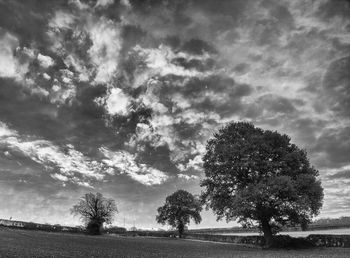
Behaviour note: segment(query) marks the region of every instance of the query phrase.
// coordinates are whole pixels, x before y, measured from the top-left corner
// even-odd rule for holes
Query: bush
[[[104,233],[115,234],[123,234],[127,232],[127,230],[123,227],[109,227],[111,228],[107,228],[103,230]]]
[[[294,238],[288,235],[277,235],[279,236],[274,236],[271,248],[275,248],[292,249],[301,249],[312,248],[316,246],[310,241],[305,238]]]

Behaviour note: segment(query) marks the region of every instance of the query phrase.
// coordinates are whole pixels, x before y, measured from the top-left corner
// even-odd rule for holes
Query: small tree
[[[101,229],[104,223],[110,224],[113,219],[113,215],[118,212],[116,205],[114,200],[105,198],[101,193],[88,193],[81,197],[78,203],[72,207],[71,212],[72,214],[80,216],[83,221],[85,222],[87,231],[91,234],[97,235],[101,233]]]
[[[197,225],[201,222],[201,218],[200,214],[202,207],[199,199],[195,197],[190,193],[184,190],[179,190],[174,193],[166,198],[166,201],[164,205],[158,208],[158,214],[156,217],[156,222],[163,224],[167,223],[178,230],[179,235],[180,239],[183,235],[185,227],[190,221],[191,217]]]
[[[282,226],[295,225],[299,224],[304,227],[310,222],[312,217],[317,214],[322,206],[323,192],[320,181],[316,179],[318,172],[315,168],[311,167],[305,151],[290,143],[290,138],[286,135],[254,127],[251,123],[237,122],[224,127],[209,140],[206,147],[206,152],[203,158],[204,164],[205,178],[200,185],[206,189],[202,192],[202,199],[217,215],[218,220],[225,217],[227,221],[236,219],[245,226],[258,225],[264,234],[266,246],[271,246],[273,234],[279,231]]]

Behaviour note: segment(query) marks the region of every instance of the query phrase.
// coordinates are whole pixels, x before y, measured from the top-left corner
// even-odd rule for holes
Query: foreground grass
[[[174,239],[158,238],[123,237],[109,236],[99,236],[95,237],[77,234],[57,233],[0,228],[0,257],[141,257],[149,257],[164,258],[168,257],[181,258],[187,257],[191,258],[202,257],[305,257],[349,257],[350,252],[350,248],[322,248],[303,250],[263,250],[239,245]]]

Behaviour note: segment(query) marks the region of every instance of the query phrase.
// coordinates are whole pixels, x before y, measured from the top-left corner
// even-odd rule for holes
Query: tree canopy
[[[194,196],[190,193],[184,190],[179,190],[167,197],[164,205],[158,208],[158,214],[156,217],[156,221],[164,225],[166,223],[173,227],[177,229],[179,233],[179,237],[182,237],[185,227],[190,221],[192,218],[197,225],[201,222],[201,218],[200,213],[202,209],[202,206],[199,199]]]
[[[272,244],[272,235],[280,230],[282,226],[291,225],[304,225],[310,222],[312,217],[317,214],[322,206],[323,196],[323,189],[320,182],[317,178],[319,172],[310,165],[306,151],[299,149],[296,145],[291,143],[289,136],[268,130],[263,130],[245,122],[237,122],[229,124],[221,129],[207,142],[205,155],[203,156],[205,176],[200,185],[205,188],[202,194],[202,201],[217,214],[218,220],[224,218],[228,221],[237,220],[245,226],[258,225],[263,231],[267,246]]]
[[[71,212],[72,214],[80,216],[82,220],[86,223],[87,231],[92,234],[101,234],[101,229],[104,223],[110,224],[113,220],[114,214],[118,212],[117,207],[114,200],[105,198],[101,193],[88,193],[81,197],[78,203],[72,207]]]

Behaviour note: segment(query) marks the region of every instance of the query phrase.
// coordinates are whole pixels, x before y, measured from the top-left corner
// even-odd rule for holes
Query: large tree
[[[264,235],[266,246],[271,246],[274,234],[283,226],[294,225],[304,225],[310,222],[312,217],[317,214],[322,206],[323,192],[320,181],[317,179],[318,171],[310,165],[306,152],[290,142],[290,137],[272,131],[260,129],[249,123],[243,122],[237,122],[229,124],[221,129],[207,142],[205,155],[203,156],[205,176],[200,185],[206,189],[202,193],[202,199],[206,205],[214,211],[218,219],[226,218],[227,222],[236,219],[245,226],[259,226]]]
[[[158,214],[156,217],[156,221],[164,225],[166,223],[178,230],[179,235],[180,239],[183,235],[185,227],[190,221],[192,218],[197,225],[201,222],[201,218],[200,214],[202,207],[200,200],[194,196],[190,193],[184,190],[179,190],[167,197],[164,205],[158,208]]]
[[[114,200],[105,198],[101,193],[88,193],[81,197],[78,203],[72,207],[71,212],[72,214],[80,216],[83,221],[85,222],[88,233],[98,235],[96,234],[101,234],[101,230],[104,223],[110,224],[112,222],[114,214],[118,212],[117,207]]]

